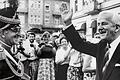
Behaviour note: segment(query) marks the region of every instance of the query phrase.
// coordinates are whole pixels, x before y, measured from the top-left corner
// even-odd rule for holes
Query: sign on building
[[[60,9],[61,12],[66,11],[64,10],[69,10],[69,7],[67,2],[62,2],[60,6],[61,6]]]

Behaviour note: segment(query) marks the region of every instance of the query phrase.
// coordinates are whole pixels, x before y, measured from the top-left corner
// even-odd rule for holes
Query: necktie
[[[13,52],[15,52],[15,44],[13,47]]]
[[[110,45],[107,45],[106,50],[105,48],[106,51],[103,62],[103,70],[102,71],[104,72],[108,64],[109,57],[110,51],[109,52]]]
[[[15,54],[13,55],[17,54],[17,52],[16,45],[15,45],[13,46],[12,46],[11,50],[12,54]]]

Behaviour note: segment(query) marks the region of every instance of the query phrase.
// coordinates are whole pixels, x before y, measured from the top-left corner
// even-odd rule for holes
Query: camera
[[[42,46],[45,45],[45,43],[41,43],[37,46],[40,47]]]
[[[20,51],[22,53],[25,49],[21,46],[20,46],[17,48],[19,53]]]
[[[19,46],[17,47],[18,51],[19,52],[23,52],[25,50],[22,45],[24,43],[20,42],[19,41]]]
[[[34,44],[30,44],[30,47],[34,47]]]

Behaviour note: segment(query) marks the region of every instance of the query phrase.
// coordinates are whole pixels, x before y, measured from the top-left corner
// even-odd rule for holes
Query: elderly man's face
[[[114,38],[115,34],[115,30],[116,28],[114,24],[110,21],[107,20],[103,18],[99,18],[98,21],[98,31],[100,34],[100,38],[103,39],[108,39],[106,40],[110,41]]]

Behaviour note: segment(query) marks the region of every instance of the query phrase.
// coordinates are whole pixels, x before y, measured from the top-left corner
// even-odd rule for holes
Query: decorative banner
[[[66,2],[62,2],[61,4],[60,11],[62,12],[66,10],[69,10],[69,7],[67,3]]]

